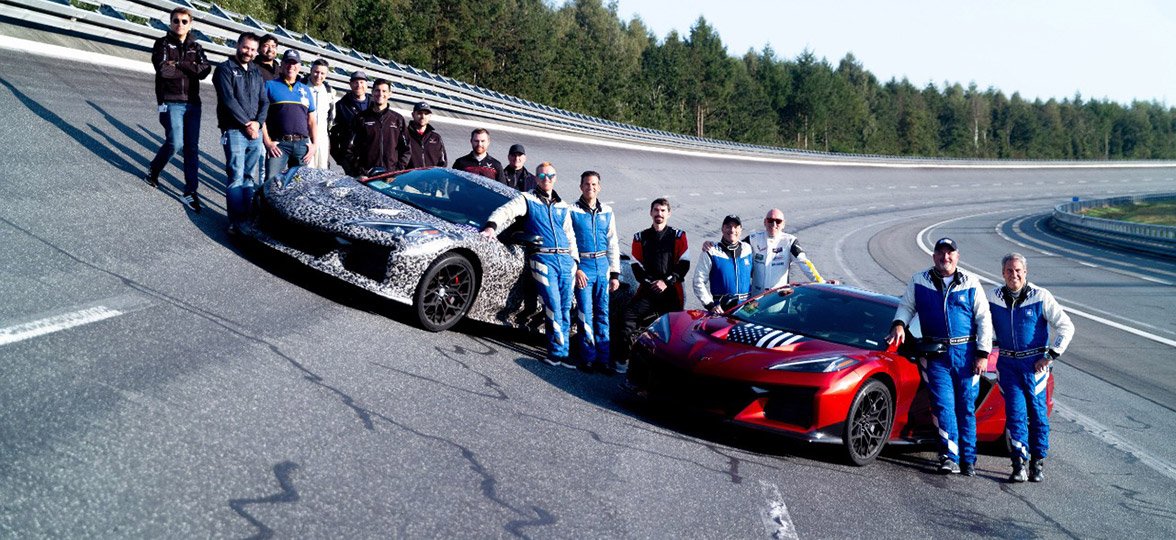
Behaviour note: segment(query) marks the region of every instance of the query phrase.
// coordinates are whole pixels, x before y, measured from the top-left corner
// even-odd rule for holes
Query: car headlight
[[[859,360],[850,357],[842,356],[830,356],[779,363],[767,368],[771,370],[793,371],[800,372],[834,372],[844,370],[859,364]]]
[[[379,221],[355,221],[348,224],[374,229],[395,236],[411,239],[432,237],[442,235],[441,231],[423,224],[415,223],[403,223]]]
[[[655,338],[655,340],[665,343],[669,342],[671,334],[669,315],[667,314],[661,316],[647,329],[646,333]]]

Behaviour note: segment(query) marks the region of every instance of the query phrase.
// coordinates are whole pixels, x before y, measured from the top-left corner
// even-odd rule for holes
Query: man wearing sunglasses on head
[[[821,283],[825,281],[800,245],[796,236],[784,232],[785,220],[781,210],[773,207],[764,218],[764,230],[755,232],[742,239],[751,246],[753,256],[750,294],[755,295],[767,290],[790,284],[789,273],[793,264],[799,267],[809,281]],[[709,241],[703,245],[704,251],[712,247],[713,243]]]
[[[158,187],[158,176],[171,158],[178,153],[183,155],[185,184],[182,198],[191,210],[198,213],[202,208],[197,195],[201,106],[198,83],[212,72],[212,67],[191,31],[193,19],[190,9],[178,7],[171,11],[169,31],[166,36],[159,38],[153,46],[152,61],[156,73],[155,86],[160,122],[165,131],[165,141],[150,164],[145,181],[153,187]]]
[[[496,239],[497,228],[507,229],[516,219],[523,218],[524,230],[528,235],[537,235],[541,240],[528,256],[528,264],[546,309],[546,333],[548,344],[545,362],[553,366],[561,365],[572,370],[577,367],[569,361],[570,315],[573,293],[573,278],[576,273],[580,255],[571,219],[571,207],[560,199],[554,189],[556,170],[550,162],[543,162],[537,169],[535,189],[517,195],[491,214],[481,233],[485,238]]]

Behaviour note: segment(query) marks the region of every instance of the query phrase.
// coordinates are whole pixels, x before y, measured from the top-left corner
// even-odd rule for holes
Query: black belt
[[[999,355],[1003,357],[1019,358],[1023,358],[1045,353],[1048,351],[1048,347],[1040,347],[1038,348],[1020,351],[1007,351],[1003,349],[999,350]]]
[[[586,253],[582,252],[579,254],[581,259],[592,259],[601,258],[607,256],[607,251],[599,251],[597,252]]]
[[[296,134],[291,134],[287,135],[280,136],[280,140],[286,142],[292,142],[301,141],[308,138],[307,136]]]
[[[966,337],[942,338],[929,338],[932,342],[948,345],[955,345],[969,343],[975,341],[975,336],[964,336]]]
[[[570,249],[566,248],[538,248],[534,250],[534,253],[553,254],[571,254]]]

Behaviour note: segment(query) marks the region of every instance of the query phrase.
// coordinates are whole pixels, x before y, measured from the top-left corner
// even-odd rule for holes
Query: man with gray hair
[[[1009,482],[1043,482],[1043,465],[1048,449],[1049,425],[1047,411],[1047,388],[1052,362],[1064,352],[1075,332],[1072,322],[1049,291],[1027,282],[1027,259],[1019,253],[1009,253],[1002,258],[1002,274],[1005,284],[991,289],[988,296],[995,337],[1000,349],[997,366],[1000,386],[1005,399],[1006,430],[1013,470]],[[1028,473],[1024,467],[1028,461]]]

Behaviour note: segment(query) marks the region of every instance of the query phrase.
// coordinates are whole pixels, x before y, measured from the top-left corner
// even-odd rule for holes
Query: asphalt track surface
[[[648,201],[664,194],[675,204],[671,223],[687,230],[694,249],[717,234],[722,215],[737,212],[753,227],[769,206],[779,206],[824,275],[896,295],[912,273],[931,263],[918,244],[949,234],[961,244],[963,267],[997,278],[1000,255],[1015,249],[1029,256],[1030,280],[1051,288],[1063,304],[1113,324],[1074,315],[1079,334],[1060,365],[1047,482],[1006,485],[1007,461],[999,448],[984,448],[975,479],[929,474],[933,452],[891,449],[868,468],[844,466],[833,448],[804,447],[633,402],[612,379],[546,366],[537,359],[537,341],[474,324],[436,335],[416,328],[407,309],[328,280],[261,251],[230,242],[225,233],[222,156],[216,141],[213,91],[205,86],[202,177],[205,212],[193,215],[179,204],[180,168],[170,165],[157,191],[138,180],[161,141],[149,76],[5,51],[0,56],[0,141],[5,149],[0,184],[0,352],[0,536],[201,537],[801,537],[1063,537],[1176,537],[1176,443],[1174,262],[1082,245],[1052,233],[1040,218],[1052,205],[1078,197],[1176,191],[1176,169],[897,169],[792,165],[685,156],[567,142],[537,134],[495,133],[491,152],[498,156],[514,141],[527,145],[531,165],[550,159],[562,171],[557,190],[574,198],[576,173],[591,167],[604,175],[602,200],[613,201],[623,239],[647,225]],[[468,125],[436,119],[453,157],[464,151]]]

